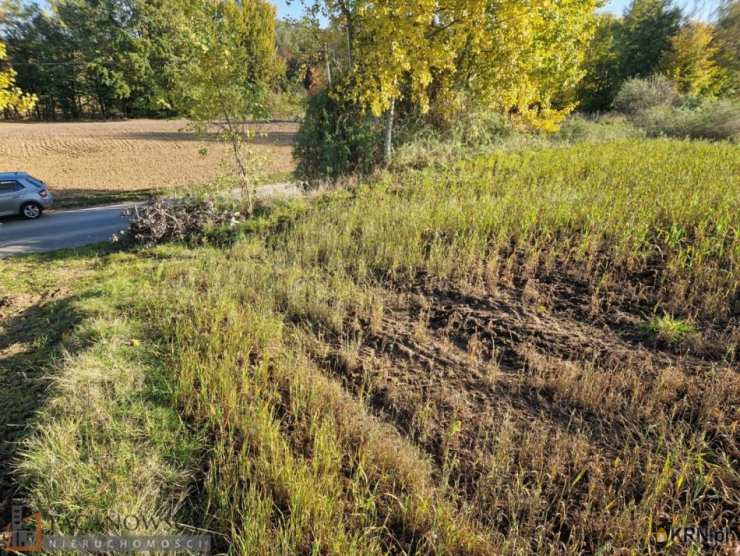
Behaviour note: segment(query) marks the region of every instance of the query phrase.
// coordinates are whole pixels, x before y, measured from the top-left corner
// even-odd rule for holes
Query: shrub
[[[494,111],[472,110],[460,113],[446,127],[436,126],[423,119],[411,119],[403,123],[397,133],[397,141],[398,145],[394,159],[395,168],[408,167],[422,167],[450,162],[459,158],[484,152],[501,145],[516,134],[504,116]]]
[[[325,179],[335,180],[345,175],[370,173],[380,161],[380,150],[382,126],[374,119],[363,113],[353,104],[335,100],[327,90],[318,93],[309,100],[306,113],[295,139],[294,154],[297,161],[296,176],[309,182],[313,182]]]
[[[706,102],[693,110],[685,107],[677,108],[666,106],[661,106],[642,111],[633,117],[633,122],[650,136],[666,136],[686,138],[740,141],[740,102],[729,100]]]
[[[694,112],[690,124],[691,136],[712,139],[740,141],[740,102],[727,99],[723,100],[707,102]]]
[[[691,113],[688,109],[679,109],[668,106],[656,106],[641,111],[633,116],[632,120],[637,127],[644,130],[647,135],[651,137],[667,136],[672,137],[689,137],[689,121]]]
[[[470,147],[492,146],[511,136],[514,132],[510,124],[504,116],[497,112],[488,110],[464,112],[452,125],[450,130],[452,138],[463,144]]]
[[[580,114],[573,114],[563,123],[559,131],[554,135],[554,139],[571,143],[587,141],[598,142],[636,138],[644,136],[644,132],[636,127],[623,116],[612,116],[590,117]]]
[[[646,110],[662,106],[675,106],[680,102],[681,98],[673,83],[664,76],[657,75],[647,79],[635,78],[627,80],[620,89],[613,103],[614,109],[625,114],[633,115]]]
[[[305,111],[306,94],[301,91],[291,90],[285,91],[277,91],[267,96],[267,108],[269,112],[274,119],[296,121],[300,119]]]

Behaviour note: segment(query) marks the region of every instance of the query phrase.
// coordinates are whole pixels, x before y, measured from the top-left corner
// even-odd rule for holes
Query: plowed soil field
[[[224,172],[224,147],[212,137],[200,137],[189,131],[185,120],[141,120],[114,122],[34,123],[0,123],[0,172],[22,170],[46,181],[61,200],[107,198],[125,198],[129,192],[190,185],[208,182]],[[287,122],[254,125],[257,135],[253,141],[255,151],[263,163],[265,173],[274,175],[293,171],[292,142],[298,124]],[[200,152],[205,148],[209,152],[205,156]]]

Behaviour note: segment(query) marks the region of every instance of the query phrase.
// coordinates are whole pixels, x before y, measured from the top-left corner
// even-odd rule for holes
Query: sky
[[[279,18],[294,17],[299,17],[301,14],[303,9],[300,0],[294,0],[290,2],[286,0],[269,0],[277,6]],[[605,8],[606,10],[617,14],[621,14],[625,6],[629,4],[630,0],[611,0]]]
[[[298,17],[301,15],[303,8],[300,0],[293,0],[289,2],[286,0],[269,0],[277,6],[279,18],[292,17]],[[718,0],[678,0],[678,4],[682,6],[698,6],[697,11],[698,17],[702,19],[707,19],[712,12],[712,7],[717,5]],[[620,16],[632,0],[610,0],[605,7],[600,10],[613,13]]]

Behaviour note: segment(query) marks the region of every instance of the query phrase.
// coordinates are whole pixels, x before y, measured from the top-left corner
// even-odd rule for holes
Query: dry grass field
[[[26,171],[46,181],[64,204],[85,203],[126,198],[147,190],[185,186],[208,182],[224,172],[224,149],[211,138],[202,138],[186,130],[187,122],[183,120],[132,120],[116,122],[33,123],[0,123],[0,171]],[[254,139],[256,152],[264,162],[264,172],[269,175],[288,173],[293,170],[292,143],[297,123],[276,123],[254,125],[259,135]],[[209,149],[206,157],[199,153],[204,147]]]
[[[0,516],[16,492],[62,531],[132,533],[105,519],[110,515],[175,516],[188,530],[211,531],[216,553],[282,555],[658,555],[738,554],[740,385],[739,206],[733,179],[740,171],[736,145],[645,139],[514,152],[499,151],[451,165],[392,172],[312,199],[275,200],[237,230],[230,226],[206,237],[149,248],[111,245],[3,261],[0,274],[0,460],[14,462],[0,470]],[[696,526],[723,534],[725,540],[688,538]],[[139,534],[164,531],[140,522]]]

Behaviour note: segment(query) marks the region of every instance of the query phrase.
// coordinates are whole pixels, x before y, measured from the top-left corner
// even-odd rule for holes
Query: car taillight
[[[47,197],[48,195],[48,191],[44,189],[44,190],[39,191],[39,196],[43,198]]]

